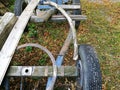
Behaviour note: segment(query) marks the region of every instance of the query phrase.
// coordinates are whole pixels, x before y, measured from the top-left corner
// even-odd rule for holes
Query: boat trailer
[[[14,14],[9,13],[9,14],[14,16],[18,18],[17,19],[15,23],[3,45],[1,48],[0,55],[0,84],[1,86],[5,86],[5,90],[9,90],[9,81],[7,77],[21,77],[22,80],[24,76],[25,77],[48,77],[48,81],[46,85],[46,90],[52,90],[54,89],[54,85],[56,81],[57,77],[77,77],[77,81],[76,79],[77,85],[76,90],[102,90],[102,84],[100,67],[98,59],[95,51],[93,47],[89,45],[85,44],[81,44],[79,45],[77,41],[77,30],[80,24],[81,19],[82,20],[86,20],[87,18],[86,16],[82,14],[81,4],[79,0],[16,0],[15,3],[15,12]],[[37,43],[28,43],[18,46],[19,41],[29,21],[34,22],[43,23],[49,21],[57,21],[61,22],[64,21],[68,21],[70,29],[67,37],[56,59],[55,58],[49,50],[43,46]],[[23,48],[28,47],[28,46],[35,47],[42,50],[46,53],[48,54],[52,63],[52,66],[9,66],[13,56],[16,50]],[[63,66],[62,63],[71,43],[72,43],[74,47],[73,49],[74,53],[73,55],[73,59],[76,63],[76,66]],[[21,81],[20,90],[22,90],[23,85]],[[4,19],[2,15],[1,20],[1,21]],[[0,25],[1,28],[4,25]]]

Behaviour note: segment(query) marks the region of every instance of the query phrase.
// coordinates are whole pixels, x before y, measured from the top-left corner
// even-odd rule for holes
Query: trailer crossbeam
[[[15,76],[22,77],[20,76],[25,77],[23,76],[27,77],[25,76],[36,77],[44,77],[53,76],[53,67],[51,66],[10,66],[9,70],[8,71],[7,76],[13,76],[14,77]],[[69,76],[72,77],[70,76],[74,77],[77,76],[77,70],[76,66],[60,66],[62,67],[57,67],[57,76],[63,77],[63,76],[67,77]]]

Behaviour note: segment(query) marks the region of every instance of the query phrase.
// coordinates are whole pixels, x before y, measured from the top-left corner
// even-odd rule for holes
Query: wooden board
[[[22,13],[20,17],[18,19],[9,36],[5,43],[0,52],[0,86],[2,82],[7,70],[12,58],[16,48],[18,44],[22,34],[28,22],[31,15],[32,15],[33,11],[38,4],[39,2],[39,0],[31,0],[31,2],[30,2]]]
[[[12,29],[17,19],[17,17],[12,13],[9,12],[5,13],[5,14],[0,20],[0,49],[1,49],[4,43]]]

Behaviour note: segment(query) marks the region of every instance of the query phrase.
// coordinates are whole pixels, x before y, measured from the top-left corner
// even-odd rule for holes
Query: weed
[[[9,5],[7,6],[11,12],[14,12],[14,4],[15,0],[9,0],[8,3],[9,1]]]
[[[33,23],[29,23],[28,25],[28,29],[32,29],[35,28],[35,24]]]
[[[46,60],[42,59],[41,59],[39,60],[38,61],[39,65],[45,65],[46,64]]]
[[[58,35],[60,34],[60,30],[54,29],[50,29],[49,32],[51,36],[52,39],[55,40],[59,38]]]
[[[28,33],[28,37],[30,38],[34,38],[37,37],[37,31],[33,29],[31,29]]]
[[[20,40],[21,43],[25,43],[25,38],[22,36]]]
[[[28,25],[28,32],[29,30],[28,35],[29,38],[33,38],[37,37],[37,33],[38,34],[36,30],[35,29],[35,24],[32,23]]]
[[[13,62],[13,66],[18,66],[22,64],[18,62]]]
[[[42,43],[43,43],[43,39],[41,38],[39,38],[39,42]]]
[[[31,46],[27,46],[25,49],[26,52],[31,52],[32,51],[32,47]]]
[[[10,7],[10,11],[13,12],[14,12],[14,5],[11,5]]]
[[[43,54],[40,60],[38,60],[39,65],[45,65],[46,63],[46,59],[47,61],[48,55],[47,54]]]

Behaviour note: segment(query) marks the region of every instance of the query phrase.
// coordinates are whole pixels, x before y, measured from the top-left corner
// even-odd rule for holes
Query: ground
[[[100,66],[101,64],[102,80],[102,90],[119,90],[120,86],[120,24],[120,3],[112,3],[107,0],[103,0],[103,3],[89,2],[86,0],[81,0],[82,8],[82,14],[87,15],[88,19],[85,21],[81,21],[81,23],[78,32],[77,30],[77,35],[79,44],[89,44],[93,46],[95,48],[99,58]],[[32,42],[34,43],[38,43],[44,46],[50,50],[56,58],[59,52],[67,35],[69,28],[67,22],[57,23],[48,22],[43,24],[41,23],[29,23],[28,26],[28,31],[23,34],[21,39],[19,45],[26,43]],[[49,62],[49,57],[41,51],[37,49],[30,47],[26,47],[28,48],[18,50],[14,56],[13,61],[12,59],[11,65],[51,65],[50,60]],[[63,63],[63,65],[75,65],[75,61],[72,60],[73,46],[71,45],[66,57]],[[58,79],[60,80],[56,86],[61,87],[61,84],[64,83],[63,86],[69,86],[74,90],[74,87],[75,83],[73,83],[74,79],[65,78],[63,79]],[[40,82],[35,81],[36,79],[30,82],[37,82],[34,84],[36,84]],[[46,78],[42,81],[45,82]],[[27,81],[25,82],[29,81],[31,80],[25,80]],[[32,84],[28,85],[31,86],[31,85]],[[55,89],[58,90],[60,89]]]
[[[94,46],[98,54],[99,59],[101,66],[103,86],[103,90],[119,90],[120,86],[120,50],[120,15],[119,17],[120,11],[120,3],[112,3],[107,0],[102,0],[104,1],[102,4],[98,3],[82,1],[83,14],[87,15],[88,19],[87,21],[81,22],[81,25],[79,29],[80,33],[78,33],[78,39],[79,43],[86,43],[90,44]]]

